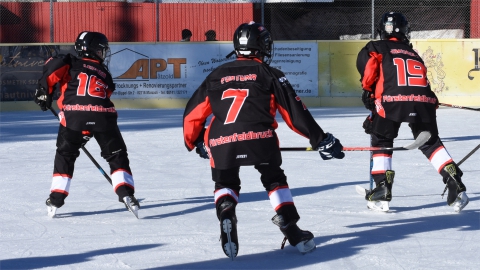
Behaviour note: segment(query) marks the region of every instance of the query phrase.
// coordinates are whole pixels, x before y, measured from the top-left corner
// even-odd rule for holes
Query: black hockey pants
[[[50,199],[53,204],[58,207],[62,206],[69,192],[70,181],[73,176],[75,162],[80,153],[79,149],[81,148],[82,144],[86,143],[84,136],[91,138],[93,136],[100,147],[101,151],[101,155],[109,164],[112,177],[112,182],[115,192],[121,202],[123,197],[134,194],[134,187],[129,162],[126,145],[118,128],[102,132],[91,133],[72,130],[60,125],[56,144],[57,148],[54,163],[53,178]]]

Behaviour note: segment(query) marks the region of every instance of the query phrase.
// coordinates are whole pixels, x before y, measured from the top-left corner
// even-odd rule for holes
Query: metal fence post
[[[54,41],[54,29],[53,6],[53,0],[50,0],[50,42],[53,43]]]
[[[372,40],[375,39],[375,25],[374,10],[375,10],[374,3],[376,1],[372,0],[371,5],[372,20],[371,23],[372,24],[371,29],[371,36],[372,34],[371,38]]]
[[[261,3],[261,24],[264,25],[264,4],[265,0],[262,0]]]
[[[156,42],[159,42],[160,34],[160,25],[159,18],[160,14],[159,7],[159,0],[155,0],[156,6]]]

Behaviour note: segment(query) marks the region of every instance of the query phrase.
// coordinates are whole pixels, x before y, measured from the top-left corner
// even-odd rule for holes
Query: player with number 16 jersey
[[[89,58],[78,58],[68,53],[64,58],[51,58],[46,61],[43,71],[43,75],[39,83],[51,94],[55,91],[54,86],[58,83],[60,87],[60,96],[57,102],[58,107],[63,113],[62,125],[73,130],[104,131],[112,128],[116,126],[117,113],[113,104],[109,98],[115,89],[115,85],[109,72],[104,64],[98,60]]]
[[[110,164],[110,182],[119,200],[138,217],[138,210],[140,206],[134,195],[134,182],[128,159],[127,148],[117,124],[117,112],[110,98],[115,88],[112,77],[107,68],[110,52],[107,36],[101,33],[84,31],[79,34],[75,43],[75,48],[78,58],[70,54],[60,57],[51,58],[47,60],[35,94],[35,101],[43,111],[50,110],[56,85],[61,93],[58,101],[60,124],[57,139],[57,147],[50,195],[46,202],[49,216],[55,216],[56,209],[62,207],[70,191],[70,183],[73,177],[75,162],[80,153],[79,151],[93,136],[100,147],[102,157]]]

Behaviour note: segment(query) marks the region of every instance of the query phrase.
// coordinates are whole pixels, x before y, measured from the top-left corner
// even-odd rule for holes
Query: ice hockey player
[[[426,73],[426,68],[422,59],[412,47],[409,40],[410,36],[409,23],[403,14],[395,12],[384,13],[379,22],[378,29],[380,40],[368,42],[364,48],[359,52],[357,59],[357,68],[360,74],[363,91],[362,100],[366,108],[372,112],[372,118],[368,117],[364,123],[365,132],[371,135],[372,146],[385,147],[392,147],[402,122],[408,122],[412,133],[415,138],[423,131],[431,132],[431,137],[424,145],[419,148],[442,177],[448,191],[447,202],[457,212],[461,211],[468,203],[469,199],[466,194],[466,188],[461,179],[463,173],[450,156],[438,135],[438,129],[436,119],[436,110],[438,106],[438,100],[435,94],[431,89]],[[375,210],[388,211],[390,202],[392,198],[392,187],[395,173],[392,169],[392,151],[373,151],[373,167],[371,173],[376,184],[376,188],[366,193],[367,206]]]
[[[56,146],[56,150],[50,196],[46,201],[49,216],[54,217],[58,208],[62,207],[69,192],[71,180],[74,172],[74,163],[79,154],[79,150],[90,138],[94,137],[99,145],[102,157],[109,163],[111,171],[111,178],[114,191],[118,196],[120,202],[124,203],[126,207],[136,215],[140,206],[134,195],[134,182],[129,164],[126,146],[117,124],[117,113],[110,97],[115,88],[111,75],[107,67],[110,53],[109,44],[107,38],[104,34],[96,32],[81,32],[76,39],[75,47],[78,57],[68,54],[62,58],[51,58],[46,61],[35,95],[35,101],[43,111],[50,110],[52,103],[53,96],[57,83],[60,94],[57,104],[61,112],[59,114],[60,122]]]
[[[279,226],[280,230],[291,245],[297,247],[301,253],[311,252],[316,246],[311,232],[300,229],[297,224],[300,217],[295,206],[286,176],[281,168],[282,160],[277,135],[275,131],[278,125],[274,118],[277,110],[289,127],[299,134],[309,139],[311,146],[319,151],[324,160],[335,158],[342,159],[344,155],[340,141],[329,133],[324,133],[296,93],[283,73],[279,70],[271,67],[273,41],[269,32],[262,24],[251,22],[242,24],[235,30],[233,38],[234,50],[230,55],[236,54],[236,60],[221,65],[210,73],[188,101],[184,114],[183,128],[185,145],[190,152],[195,149],[201,158],[210,159],[212,179],[215,183],[214,196],[217,216],[220,222],[221,242],[224,253],[232,259],[237,255],[239,247],[237,232],[237,221],[235,209],[239,201],[241,185],[239,174],[240,166],[253,166],[261,175],[260,179],[277,214],[272,219],[273,223]],[[213,114],[207,129],[204,129],[207,118]]]

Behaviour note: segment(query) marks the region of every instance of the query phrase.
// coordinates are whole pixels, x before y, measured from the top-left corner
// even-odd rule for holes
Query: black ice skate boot
[[[448,188],[447,203],[448,205],[453,207],[455,212],[459,212],[469,203],[469,199],[466,193],[466,188],[461,179],[463,172],[453,163],[446,165],[443,170],[449,175],[444,176],[443,180],[446,185],[443,195]]]
[[[389,211],[389,203],[392,198],[392,189],[394,180],[395,172],[392,170],[387,170],[385,173],[385,180],[381,181],[377,184],[375,188],[366,194],[365,198],[368,202],[367,203],[367,207],[372,210],[378,211],[382,211],[384,212]]]
[[[282,243],[281,249],[285,248],[284,247],[285,241],[288,240],[290,245],[294,246],[303,254],[313,251],[316,247],[313,234],[309,231],[305,231],[300,229],[296,224],[298,220],[294,220],[286,223],[282,215],[277,214],[272,218],[272,222],[279,227],[281,231],[285,237]]]
[[[237,233],[237,220],[235,212],[236,203],[228,200],[224,200],[221,204],[217,206],[217,216],[220,222],[221,238],[221,242],[222,248],[225,254],[233,260],[237,256],[239,247]]]
[[[47,209],[47,215],[52,218],[56,217],[56,213],[58,209],[64,205],[66,197],[68,196],[63,193],[57,192],[52,192],[47,199],[45,203],[46,203]]]

